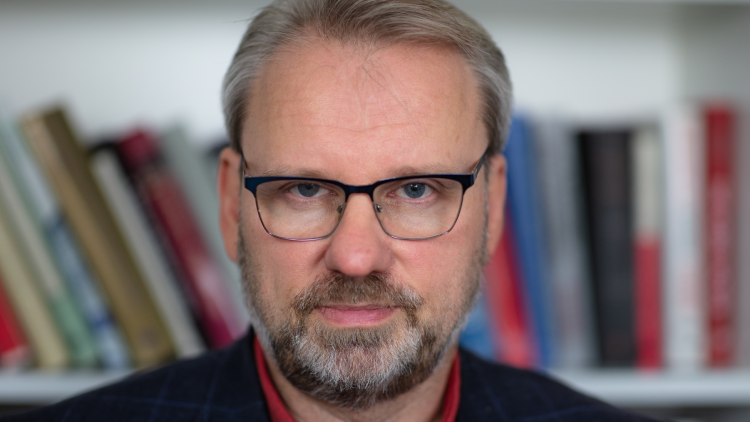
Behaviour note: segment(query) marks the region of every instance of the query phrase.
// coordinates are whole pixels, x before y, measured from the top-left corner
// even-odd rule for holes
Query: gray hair
[[[489,138],[488,153],[499,153],[504,145],[510,123],[512,103],[512,89],[504,57],[487,32],[473,19],[444,0],[275,0],[254,18],[242,39],[224,79],[223,90],[223,107],[230,144],[234,150],[240,152],[242,127],[251,92],[251,86],[265,60],[274,54],[279,48],[311,34],[323,39],[356,44],[384,45],[420,43],[451,46],[461,52],[473,68],[479,84],[484,107],[483,116]]]

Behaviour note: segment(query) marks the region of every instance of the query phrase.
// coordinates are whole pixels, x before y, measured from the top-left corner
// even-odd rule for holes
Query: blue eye
[[[412,182],[404,185],[400,187],[397,191],[397,195],[407,198],[412,199],[419,199],[424,197],[430,194],[432,190],[427,184],[423,183],[416,182]]]
[[[316,184],[310,183],[302,183],[297,185],[292,188],[292,192],[300,195],[300,196],[308,198],[313,197],[319,194],[321,190],[321,186]]]

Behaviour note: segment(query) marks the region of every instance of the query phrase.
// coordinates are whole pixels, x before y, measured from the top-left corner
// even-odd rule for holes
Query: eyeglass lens
[[[460,211],[463,195],[463,188],[460,182],[443,178],[415,178],[390,182],[378,186],[373,193],[374,209],[382,227],[389,236],[405,239],[422,239],[440,235],[451,229]],[[344,212],[346,196],[342,188],[336,185],[318,181],[300,180],[280,180],[259,184],[256,193],[256,200],[262,223],[270,234],[281,238],[302,240],[326,237],[334,231]]]

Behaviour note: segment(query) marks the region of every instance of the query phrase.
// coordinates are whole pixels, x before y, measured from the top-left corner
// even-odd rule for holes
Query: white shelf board
[[[0,404],[43,404],[52,403],[119,380],[132,373],[127,371],[72,371],[50,372],[35,371],[31,372],[16,372],[0,371]]]
[[[590,395],[619,406],[636,407],[696,407],[701,406],[714,407],[727,406],[750,407],[750,369],[733,369],[731,370],[687,373],[671,372],[638,372],[625,370],[571,371],[562,371],[552,374],[567,384]]]
[[[736,370],[703,372],[688,374],[661,372],[638,372],[622,370],[562,371],[551,374],[582,392],[619,406],[667,408],[674,407],[718,407],[727,406],[750,407],[750,370],[745,369]],[[0,372],[0,404],[41,404],[52,403],[121,379],[130,374],[126,371],[114,372],[79,371],[59,372]]]

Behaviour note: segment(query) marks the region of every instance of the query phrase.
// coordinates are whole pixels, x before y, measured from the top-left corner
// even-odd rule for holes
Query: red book
[[[662,365],[662,328],[660,276],[661,270],[661,255],[659,238],[652,236],[642,236],[636,238],[634,259],[637,309],[636,316],[637,351],[637,367],[644,369],[659,369]]]
[[[706,172],[704,221],[707,288],[708,362],[710,367],[725,367],[733,364],[736,338],[736,329],[734,320],[736,283],[735,270],[735,235],[737,228],[735,210],[737,188],[733,163],[735,146],[733,111],[726,104],[713,104],[706,107],[704,111],[706,144],[705,158]]]
[[[663,361],[662,332],[662,301],[661,253],[663,208],[661,188],[663,184],[664,161],[662,157],[660,134],[655,127],[643,127],[638,130],[631,144],[633,186],[634,246],[633,253],[635,300],[636,366],[641,369],[657,369],[662,367]]]
[[[510,220],[506,215],[503,234],[499,245],[484,270],[486,282],[486,292],[490,307],[489,311],[499,332],[495,337],[498,343],[495,348],[498,352],[498,360],[508,364],[520,367],[534,367],[538,360],[527,317],[519,269],[515,243],[515,238]]]
[[[242,335],[243,329],[240,318],[235,312],[228,285],[225,281],[219,268],[212,258],[178,182],[163,162],[156,141],[148,133],[137,131],[119,142],[117,148],[128,174],[165,245],[183,282],[183,287],[195,316],[209,344],[215,348],[222,347]]]
[[[29,360],[30,356],[28,345],[19,324],[2,287],[2,281],[0,281],[0,367],[9,368],[21,366]]]

